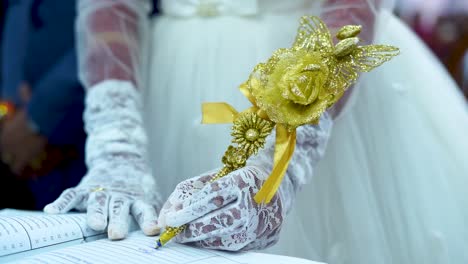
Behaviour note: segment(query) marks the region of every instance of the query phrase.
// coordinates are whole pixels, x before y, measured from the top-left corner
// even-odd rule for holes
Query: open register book
[[[41,213],[24,213],[16,211],[0,211],[0,263],[107,263],[115,264],[120,263],[136,263],[140,264],[149,263],[168,264],[191,263],[208,263],[219,264],[226,263],[233,264],[237,263],[300,264],[318,264],[317,262],[281,256],[250,252],[246,253],[232,253],[196,248],[175,243],[170,243],[158,250],[154,249],[156,237],[147,237],[139,231],[131,232],[128,238],[120,241],[109,241],[104,233],[99,233],[87,228],[84,214],[48,215]]]

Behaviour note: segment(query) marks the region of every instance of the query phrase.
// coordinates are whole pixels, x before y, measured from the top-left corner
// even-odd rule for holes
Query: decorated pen
[[[203,124],[233,123],[231,135],[233,144],[229,146],[222,159],[223,167],[209,182],[213,182],[246,165],[248,158],[258,152],[264,145],[269,134],[275,127],[276,133],[273,169],[270,175],[254,198],[257,203],[269,203],[279,187],[294,151],[296,139],[296,128],[303,125],[317,124],[321,115],[338,101],[349,87],[356,82],[361,72],[368,72],[399,54],[399,48],[385,45],[370,45],[360,46],[358,36],[361,31],[361,25],[345,25],[337,32],[336,37],[339,41],[335,46],[330,31],[321,19],[313,16],[303,16],[301,20],[296,38],[291,48],[278,49],[266,63],[261,63],[256,66],[247,81],[240,86],[240,91],[252,102],[252,107],[240,113],[227,103],[205,103],[202,108],[203,114]],[[167,227],[157,241],[156,249],[161,247],[183,231],[188,225],[177,227]]]

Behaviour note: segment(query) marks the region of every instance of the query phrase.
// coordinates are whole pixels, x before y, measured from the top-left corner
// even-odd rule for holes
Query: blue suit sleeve
[[[33,84],[33,92],[31,100],[28,105],[28,113],[31,120],[38,128],[40,133],[48,138],[50,143],[62,145],[65,144],[73,144],[77,136],[81,135],[83,130],[83,123],[81,114],[83,110],[84,98],[84,90],[79,81],[77,75],[77,64],[75,50],[71,49],[66,53],[62,57],[42,78]]]

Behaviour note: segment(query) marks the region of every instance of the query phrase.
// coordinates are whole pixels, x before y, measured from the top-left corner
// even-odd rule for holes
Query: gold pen
[[[203,103],[203,124],[233,123],[231,135],[234,139],[222,158],[223,168],[208,183],[213,182],[246,165],[247,159],[263,147],[269,134],[276,127],[275,149],[272,172],[253,199],[258,203],[269,203],[277,191],[293,154],[296,142],[296,128],[303,125],[317,124],[322,114],[339,100],[350,86],[357,81],[360,73],[370,71],[388,61],[400,53],[398,48],[385,45],[358,45],[361,25],[347,25],[342,27],[335,36],[340,41],[335,45],[332,40],[330,31],[323,21],[313,16],[304,16],[301,20],[296,40],[290,49],[278,49],[267,62],[258,64],[247,81],[239,87],[241,91],[252,104],[252,107],[242,112],[238,112],[227,103]],[[185,230],[187,224],[179,227],[167,227],[158,240],[156,248],[160,247]]]

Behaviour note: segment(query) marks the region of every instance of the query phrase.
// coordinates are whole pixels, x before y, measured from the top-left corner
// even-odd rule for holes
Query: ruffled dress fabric
[[[353,93],[351,101],[337,120],[324,159],[320,162],[312,181],[300,191],[294,209],[287,218],[279,243],[267,252],[308,258],[333,264],[350,263],[362,264],[389,263],[468,263],[468,217],[467,213],[468,161],[468,112],[464,101],[455,84],[426,47],[400,22],[390,14],[382,12],[376,42],[395,45],[401,48],[402,55],[362,78]],[[167,198],[179,182],[222,165],[220,159],[230,142],[230,125],[201,125],[201,103],[206,102],[228,102],[240,111],[250,105],[236,87],[246,80],[255,65],[267,59],[275,49],[290,46],[295,36],[299,18],[307,9],[309,14],[319,14],[318,3],[314,3],[306,9],[298,6],[287,12],[274,12],[275,1],[271,1],[272,10],[264,11],[260,5],[257,15],[230,15],[213,17],[183,16],[168,13],[155,18],[152,23],[152,42],[150,55],[149,80],[144,93],[146,121],[150,140],[150,157],[163,199]],[[297,4],[302,1],[292,1],[288,4]]]

